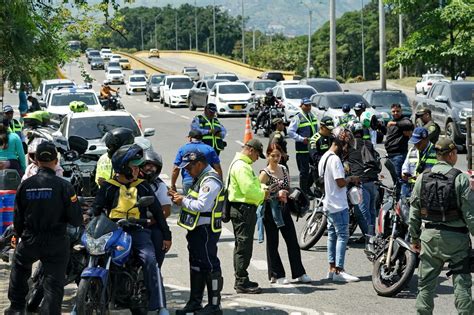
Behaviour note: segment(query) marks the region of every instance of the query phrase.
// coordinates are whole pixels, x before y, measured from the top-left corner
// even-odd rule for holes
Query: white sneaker
[[[276,280],[276,284],[285,285],[289,284],[289,281],[285,278],[279,278],[277,279]]]
[[[310,277],[306,274],[305,274],[301,276],[296,279],[298,282],[305,283],[311,283],[312,281],[311,277]]]
[[[326,279],[331,280],[333,280],[333,277],[335,273],[336,272],[330,271],[327,273],[327,275]]]
[[[275,277],[271,277],[270,279],[270,283],[276,283],[277,279]]]
[[[353,276],[349,274],[344,271],[340,271],[339,273],[334,273],[333,277],[333,281],[338,282],[357,282],[361,280],[357,277]]]

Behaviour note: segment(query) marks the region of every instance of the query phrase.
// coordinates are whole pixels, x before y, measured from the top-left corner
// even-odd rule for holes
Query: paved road
[[[324,280],[327,271],[326,242],[325,236],[312,250],[302,252],[303,263],[307,272],[314,280],[311,284],[270,285],[267,278],[267,269],[265,249],[265,243],[259,244],[255,241],[254,253],[249,270],[252,280],[259,282],[264,291],[259,295],[237,295],[233,289],[233,273],[232,256],[234,240],[231,224],[224,224],[219,245],[219,256],[221,260],[225,282],[223,293],[223,306],[226,314],[243,313],[254,314],[408,314],[414,311],[417,275],[415,275],[407,289],[396,298],[383,298],[376,295],[372,287],[371,280],[372,266],[366,258],[361,245],[349,245],[346,260],[347,271],[361,278],[361,282],[348,284],[337,284]],[[173,160],[178,147],[186,142],[186,136],[191,119],[195,114],[184,108],[170,110],[157,103],[146,102],[144,95],[130,96],[122,95],[126,109],[142,120],[143,128],[152,127],[156,128],[156,134],[151,140],[154,148],[163,155],[164,164],[163,173],[164,179],[169,181]],[[170,309],[180,308],[187,299],[189,282],[185,231],[176,225],[178,209],[174,208],[173,213],[168,221],[173,233],[173,246],[166,258],[162,272],[164,276]],[[244,118],[225,118],[221,120],[228,130],[228,146],[221,156],[224,171],[228,168],[230,162],[234,155],[240,148],[244,133]],[[452,284],[443,272],[437,292],[435,314],[455,314]],[[0,265],[0,310],[6,305],[6,286],[8,275],[7,265]],[[70,285],[65,295],[64,312],[70,312],[76,286]],[[289,163],[293,184],[297,184],[297,175],[293,144],[289,143],[291,159]],[[65,66],[66,75],[80,82],[78,65]],[[289,268],[285,245],[282,239],[280,247],[283,262],[288,272]],[[104,78],[103,71],[93,71],[93,75],[97,80],[93,87],[98,91],[99,84]],[[17,105],[17,94],[6,96],[7,102]],[[261,160],[254,166],[255,170],[262,169],[266,163]],[[303,219],[295,223],[298,231],[302,228]],[[265,145],[268,140],[258,135]]]

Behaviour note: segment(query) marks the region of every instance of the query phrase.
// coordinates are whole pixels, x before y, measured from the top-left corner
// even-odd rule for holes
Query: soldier
[[[455,304],[458,314],[472,314],[472,300],[471,291],[472,281],[469,265],[470,251],[471,247],[469,233],[474,234],[474,192],[470,189],[468,176],[454,167],[457,160],[457,154],[458,148],[452,140],[447,138],[442,138],[436,143],[435,148],[439,162],[429,171],[423,173],[416,181],[412,194],[409,222],[409,229],[412,239],[412,248],[420,254],[418,293],[416,301],[417,314],[432,314],[434,306],[433,301],[437,284],[437,279],[441,272],[445,263],[448,262],[452,273],[455,298]]]
[[[423,127],[427,129],[428,131],[429,136],[428,136],[431,143],[435,143],[438,141],[440,133],[440,126],[432,120],[431,111],[429,108],[420,108],[416,113],[416,123],[417,127]]]

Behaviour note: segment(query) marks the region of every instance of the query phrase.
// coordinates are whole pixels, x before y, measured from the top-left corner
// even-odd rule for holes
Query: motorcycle
[[[118,89],[116,93],[115,91],[115,95],[111,94],[108,98],[101,98],[100,101],[101,104],[106,111],[114,111],[118,110],[125,109],[121,101],[121,98]]]
[[[87,265],[87,254],[84,247],[81,243],[81,237],[85,229],[84,225],[77,227],[67,226],[67,232],[70,242],[70,254],[65,276],[64,286],[74,282],[79,285],[80,278],[82,271]],[[28,312],[37,312],[43,299],[44,295],[43,282],[44,284],[44,272],[42,264],[39,263],[31,279],[30,291],[27,297],[27,303],[26,307]],[[91,197],[85,198],[80,196],[79,201],[84,212],[87,212],[92,205],[95,198]]]
[[[389,297],[394,296],[406,287],[410,281],[413,275],[418,262],[418,255],[411,249],[410,242],[410,236],[408,230],[408,211],[404,211],[400,200],[397,201],[397,188],[398,182],[394,166],[391,161],[387,159],[384,164],[389,171],[393,181],[393,187],[390,188],[382,184],[380,186],[388,193],[380,209],[379,215],[376,224],[376,235],[368,237],[365,252],[367,257],[373,264],[372,281],[374,290],[381,296]]]
[[[143,228],[143,224],[149,224],[150,219],[135,219],[131,218],[121,219],[116,223],[103,214],[91,220],[82,236],[82,243],[86,248],[89,258],[88,265],[82,272],[76,298],[77,314],[81,315],[94,313],[105,314],[111,309],[120,309],[129,308],[132,314],[147,314],[148,307],[148,297],[145,286],[143,269],[137,258],[132,255],[131,247],[132,241],[130,235],[123,230],[124,227],[133,228]],[[154,201],[154,197],[141,197],[138,201],[129,211],[133,208],[150,206]]]
[[[259,126],[256,126],[256,118],[259,113],[255,116],[254,127],[257,133],[259,128],[263,129],[263,134],[265,137],[269,137],[273,130],[272,125],[272,120],[276,118],[284,118],[284,106],[281,102],[278,104],[273,104],[270,106],[260,105],[260,111],[263,111],[263,116]]]

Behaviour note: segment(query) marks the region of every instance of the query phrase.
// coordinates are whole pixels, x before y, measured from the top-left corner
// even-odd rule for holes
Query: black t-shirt
[[[413,130],[413,125],[409,118],[403,117],[398,120],[393,120],[397,123],[395,126],[391,126],[387,128],[387,133],[385,143],[385,148],[388,154],[406,154],[408,151],[408,145],[409,137],[405,136],[402,132]]]
[[[351,175],[355,176],[359,176],[362,182],[365,182],[378,180],[378,171],[374,169],[367,169],[362,160],[362,147],[365,145],[374,156],[376,156],[376,153],[372,143],[370,140],[365,140],[358,138],[356,141],[356,145],[350,149],[347,159],[350,165]]]

